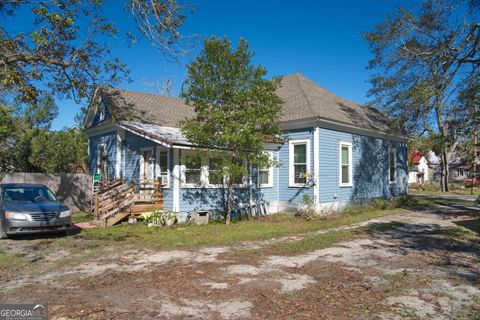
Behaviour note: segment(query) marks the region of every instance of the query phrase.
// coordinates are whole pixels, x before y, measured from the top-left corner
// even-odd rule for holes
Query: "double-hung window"
[[[223,185],[224,181],[223,171],[222,164],[221,160],[214,158],[210,158],[209,161],[209,170],[208,175],[209,185]]]
[[[237,186],[240,187],[245,187],[248,180],[248,177],[246,176],[238,175],[233,179],[232,183]],[[245,161],[240,160],[236,159],[237,160],[233,160],[234,166],[238,168],[238,169],[243,168],[245,171],[247,168],[247,162]]]
[[[352,186],[352,144],[349,142],[340,142],[340,149],[339,147],[340,155],[340,163],[339,168],[340,174],[340,187],[348,187]]]
[[[169,184],[169,173],[168,164],[169,160],[168,151],[166,150],[161,150],[157,147],[157,169],[156,177],[160,179],[161,183],[164,187],[168,188]]]
[[[259,186],[263,188],[266,187],[273,187],[273,169],[272,165],[267,167],[263,167],[259,168],[258,173],[258,180]],[[273,157],[273,156],[272,152],[268,152],[268,154],[271,161]]]
[[[310,160],[310,140],[306,139],[307,140],[290,140],[289,143],[289,186],[296,187],[304,187],[307,182],[307,176],[309,172]]]
[[[182,158],[181,164],[184,168],[184,181],[187,186],[199,186],[201,183],[202,170],[201,159],[198,157],[186,156]]]
[[[395,183],[396,181],[396,153],[395,149],[390,149],[389,152],[388,165],[389,163],[389,172],[388,170],[389,176],[389,182],[391,183]]]

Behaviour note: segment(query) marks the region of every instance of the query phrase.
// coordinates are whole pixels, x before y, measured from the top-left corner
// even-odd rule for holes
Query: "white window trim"
[[[101,162],[101,158],[100,149],[102,146],[104,150],[107,154],[107,171],[108,169],[108,153],[106,148],[106,144],[104,143],[99,143],[97,146],[97,164],[96,173],[101,173],[100,170]],[[102,177],[103,180],[106,177]]]
[[[242,182],[240,183],[233,183],[232,186],[234,188],[247,188],[248,186],[249,175],[251,175],[251,172],[248,172],[250,173],[246,176],[243,176],[242,178]],[[248,164],[246,160],[243,161],[243,166],[248,169]],[[228,177],[225,177],[226,181],[227,183],[228,181]]]
[[[388,168],[387,172],[388,176],[388,180],[390,184],[396,184],[397,182],[397,168],[396,170],[397,165],[397,161],[396,157],[397,157],[396,149],[394,148],[389,148],[388,153],[387,162],[388,160]],[[390,180],[390,155],[392,151],[394,154],[394,181]]]
[[[306,144],[306,151],[307,155],[306,160],[306,173],[310,173],[310,139],[299,139],[297,140],[289,140],[289,187],[299,187],[303,188],[304,187],[309,188],[308,183],[295,183],[294,176],[294,146],[298,144]]]
[[[273,175],[274,173],[273,166],[270,166],[268,169],[268,183],[264,184],[261,184],[259,181],[259,188],[273,188],[274,184],[273,183]],[[270,160],[273,160],[274,156],[272,151],[266,151],[266,152],[268,155]],[[260,174],[261,168],[258,168],[258,180],[260,180]]]
[[[144,168],[145,164],[144,153],[146,151],[152,151],[152,153],[155,157],[156,156],[155,151],[155,147],[144,147],[140,148],[140,165],[139,180],[142,181],[144,173]],[[156,172],[155,172],[154,171],[153,175],[154,177],[156,176]],[[154,168],[155,171],[156,171],[156,166],[156,162]],[[155,162],[158,161],[155,158]]]
[[[171,159],[170,158],[170,149],[164,149],[159,146],[156,146],[155,159],[156,157],[155,166],[155,175],[158,179],[160,176],[160,153],[166,151],[167,155],[167,174],[166,172],[167,178],[167,182],[166,186],[163,186],[162,189],[168,189],[170,188],[170,184],[171,178],[170,180],[171,175],[170,164]]]
[[[181,182],[180,184],[182,188],[223,188],[228,181],[228,177],[224,177],[224,184],[209,184],[209,162],[202,158],[201,167],[200,184],[187,184],[185,175],[186,165],[180,165],[180,170]],[[242,183],[238,184],[233,184],[233,188],[244,188],[248,187],[248,183],[249,179],[248,176],[242,177]],[[195,150],[182,150],[181,155],[179,159],[180,164],[184,157],[191,156],[195,156]],[[243,166],[247,167],[247,162],[245,161]]]
[[[106,107],[104,102],[102,101],[99,102],[99,107],[97,113],[98,111],[99,117],[99,122],[101,122],[105,120],[106,112]]]
[[[189,150],[182,150],[181,154],[179,158],[180,167],[181,181],[181,187],[184,188],[202,188],[206,186],[208,181],[207,179],[208,179],[206,172],[208,171],[208,167],[204,163],[202,159],[201,161],[200,176],[200,181],[198,184],[186,183],[186,166],[183,164],[181,164],[183,159],[189,156],[194,158],[195,154],[193,151]]]
[[[221,184],[211,184],[210,181],[210,163],[208,159],[206,174],[206,178],[207,184],[206,183],[207,188],[223,188],[226,182],[226,178],[224,175],[223,179],[223,183]]]
[[[205,180],[204,178],[206,188],[224,188],[228,182],[228,177],[226,176],[223,177],[224,184],[210,184],[209,181],[209,164],[207,161],[207,165],[203,166],[201,166],[205,168],[204,172]],[[242,176],[242,183],[238,184],[238,183],[231,184],[233,188],[247,188],[248,186],[249,178],[248,176],[244,176],[243,178]],[[247,161],[244,161],[244,167],[248,167]]]
[[[352,143],[350,142],[344,141],[340,141],[339,144],[339,186],[342,187],[352,187],[353,185],[353,166],[352,147]],[[342,148],[343,146],[347,146],[348,148],[349,164],[349,182],[347,183],[342,183]]]

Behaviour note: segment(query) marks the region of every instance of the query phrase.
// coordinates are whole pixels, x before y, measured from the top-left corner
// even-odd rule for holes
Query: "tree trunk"
[[[474,137],[473,142],[473,155],[472,172],[472,176],[471,195],[475,194],[474,193],[474,189],[476,180],[476,173],[477,169],[476,167],[477,157],[477,153],[478,135],[476,123],[473,130]]]
[[[441,160],[441,192],[449,192],[448,181],[448,176],[449,172],[448,167],[448,157],[447,146],[444,145],[440,156]],[[434,105],[434,107],[436,118],[438,128],[442,138],[445,140],[446,134],[445,126],[444,125],[442,115],[442,109],[438,102],[438,98]]]
[[[232,182],[229,178],[227,192],[227,211],[225,215],[225,224],[228,225],[230,224],[231,217],[232,205],[233,187]]]
[[[448,180],[449,171],[448,164],[448,157],[446,147],[442,150],[441,159],[441,164],[440,162],[441,168],[441,191],[443,192],[447,192],[449,191]]]

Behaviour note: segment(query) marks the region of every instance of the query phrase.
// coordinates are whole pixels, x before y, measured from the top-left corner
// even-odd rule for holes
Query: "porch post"
[[[121,179],[122,177],[122,144],[125,138],[125,130],[121,128],[117,128],[116,143],[116,152],[115,173],[115,178],[117,179]]]
[[[320,211],[319,192],[319,128],[315,126],[313,137],[313,144],[314,144],[313,148],[314,154],[313,158],[314,164],[313,166],[314,170],[314,184],[315,182],[314,189],[314,207],[316,211]]]
[[[180,210],[180,172],[179,153],[179,149],[174,148],[173,151],[173,171],[172,175],[173,181],[173,208],[172,208],[174,212],[179,212]]]

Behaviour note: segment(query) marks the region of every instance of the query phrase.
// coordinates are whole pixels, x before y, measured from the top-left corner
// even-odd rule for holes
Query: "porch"
[[[111,226],[121,221],[129,216],[138,216],[145,212],[149,212],[163,210],[164,206],[163,200],[162,185],[161,181],[157,180],[126,181],[122,180],[113,180],[111,181],[100,181],[96,190],[94,190],[93,205],[93,215],[94,219],[99,225],[106,226]]]

